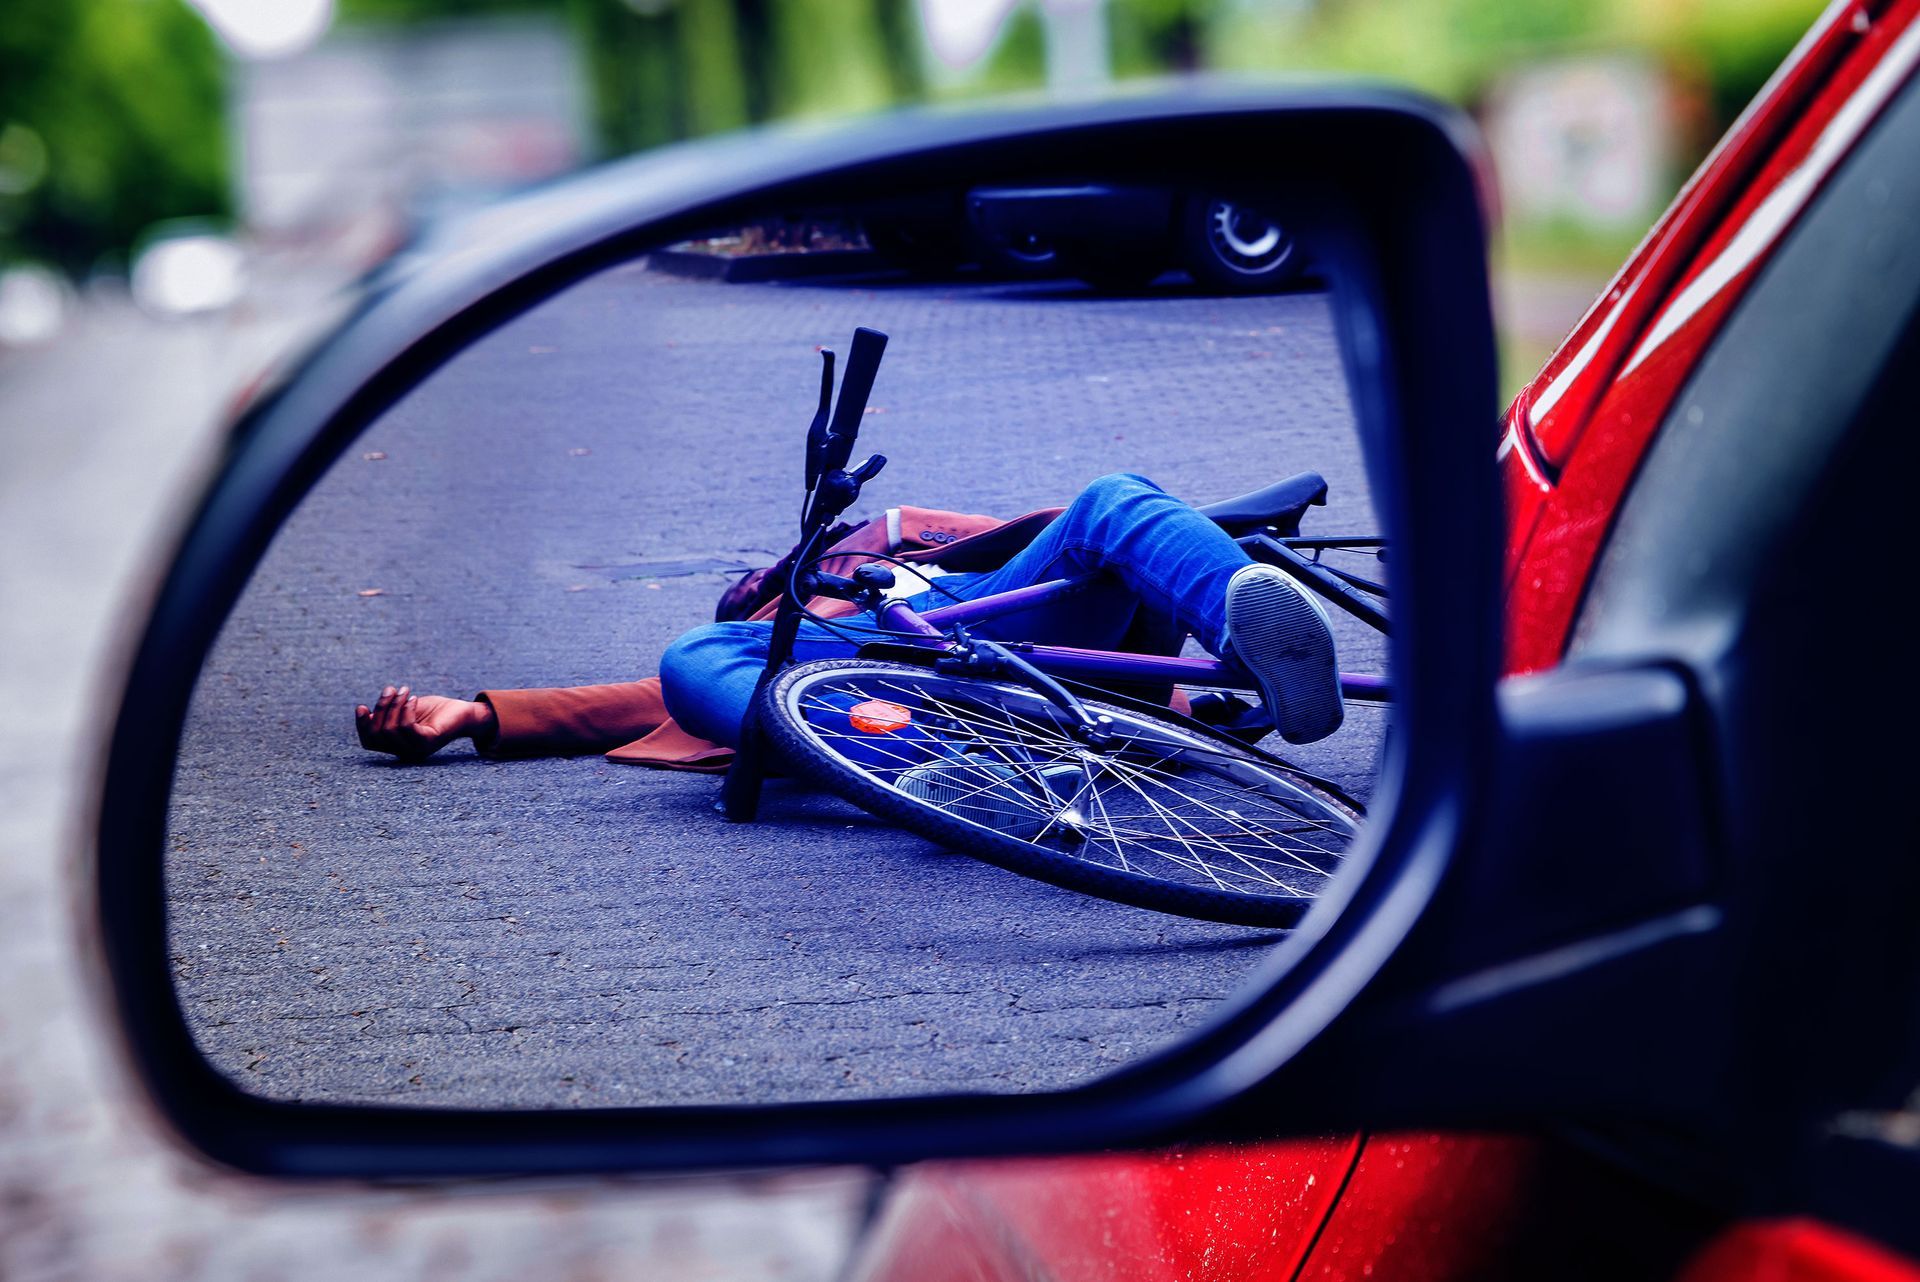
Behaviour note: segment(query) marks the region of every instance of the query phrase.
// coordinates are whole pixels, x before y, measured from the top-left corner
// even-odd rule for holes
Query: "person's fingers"
[[[417,720],[417,698],[409,697],[403,701],[399,714],[400,728],[403,732],[416,736],[422,732]]]
[[[391,728],[386,724],[391,718],[396,702],[384,697],[371,710],[363,704],[356,708],[356,727],[362,746],[369,750],[398,755],[399,751]]]
[[[376,701],[372,711],[373,731],[377,734],[384,733],[389,717],[395,687],[386,686]]]
[[[402,704],[404,687],[388,686],[383,693],[381,703],[376,712],[377,728],[384,734],[390,734],[397,728],[399,715]]]

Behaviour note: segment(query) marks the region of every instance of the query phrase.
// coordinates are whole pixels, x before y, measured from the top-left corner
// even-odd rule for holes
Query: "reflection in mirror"
[[[1052,185],[772,216],[667,248],[580,282],[475,342],[372,424],[288,520],[229,619],[198,686],[180,754],[169,824],[169,910],[177,991],[206,1056],[246,1090],[277,1099],[532,1107],[756,1102],[1069,1087],[1166,1047],[1214,1016],[1340,866],[1368,797],[1385,726],[1385,547],[1371,502],[1329,301],[1329,263],[1263,204],[1197,192]],[[762,700],[751,760],[768,775],[750,824],[715,812],[743,708]],[[809,575],[792,666],[763,684],[775,599],[795,575]],[[826,347],[838,353],[839,402],[807,443]],[[891,336],[868,399],[854,386],[879,340],[852,341],[859,325]],[[855,498],[844,473],[872,451],[888,461]],[[744,767],[729,782],[737,815],[756,800]],[[895,559],[819,558],[832,547]],[[800,537],[807,554],[766,575]]]

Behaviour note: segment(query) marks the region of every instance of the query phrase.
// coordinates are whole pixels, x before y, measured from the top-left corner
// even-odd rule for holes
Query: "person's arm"
[[[572,687],[484,690],[470,700],[431,695],[413,695],[407,686],[388,686],[373,706],[356,707],[356,726],[361,746],[411,762],[424,759],[457,738],[469,738],[482,755],[508,757],[567,755],[605,752],[645,737],[669,719],[657,677],[626,682]]]
[[[669,719],[658,676],[633,681],[555,688],[484,690],[475,696],[494,718],[491,734],[475,738],[475,747],[485,755],[507,757],[566,755],[606,752],[644,737]]]

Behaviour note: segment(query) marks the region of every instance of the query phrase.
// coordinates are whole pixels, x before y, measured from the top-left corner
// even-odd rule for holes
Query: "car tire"
[[[1274,292],[1293,284],[1302,274],[1304,256],[1292,230],[1266,213],[1236,201],[1209,195],[1190,200],[1183,211],[1180,237],[1183,263],[1200,285],[1234,293]]]

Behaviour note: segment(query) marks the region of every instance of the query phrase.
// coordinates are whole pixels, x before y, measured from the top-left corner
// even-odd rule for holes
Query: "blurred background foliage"
[[[123,255],[148,227],[173,217],[225,217],[231,206],[224,62],[217,40],[182,0],[7,0],[0,12],[0,261],[36,258],[77,276],[93,269],[103,255]]]
[[[1209,66],[1249,71],[1288,66],[1385,75],[1472,108],[1507,70],[1544,57],[1589,52],[1630,52],[1653,56],[1704,94],[1711,111],[1703,124],[1716,137],[1755,93],[1825,6],[1818,0],[1422,0],[1345,0],[1275,9],[1246,4],[1158,0],[1159,6],[1208,9],[1206,56]]]
[[[608,156],[769,120],[821,116],[1042,86],[1048,79],[1047,30],[1038,0],[1011,6],[989,51],[962,71],[942,64],[928,53],[922,0],[338,0],[336,28],[420,28],[500,14],[543,14],[565,24],[586,86],[587,156]],[[195,12],[180,0],[7,0],[0,21],[0,262],[39,260],[77,276],[124,257],[147,228],[172,217],[229,215],[238,187],[231,169],[240,151],[229,105],[233,68]],[[1477,110],[1511,69],[1551,58],[1624,51],[1656,62],[1690,105],[1670,164],[1674,183],[1747,101],[1816,15],[1816,0],[1112,0],[1103,15],[1108,62],[1115,78],[1194,71],[1338,70],[1405,81]],[[1549,259],[1609,258],[1617,247],[1555,227],[1548,218],[1521,239]]]

